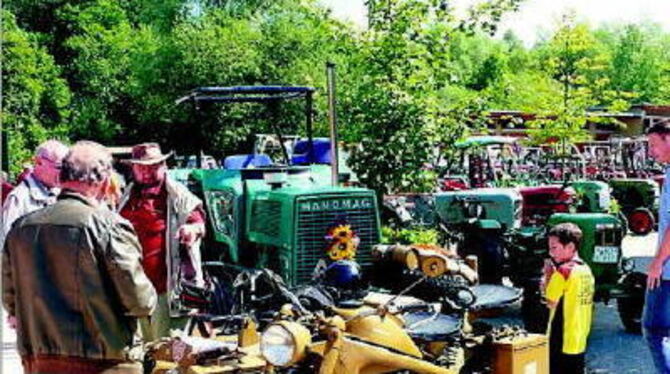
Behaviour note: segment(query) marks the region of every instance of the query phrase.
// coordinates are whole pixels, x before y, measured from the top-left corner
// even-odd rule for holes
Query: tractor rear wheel
[[[627,218],[628,218],[629,227],[632,232],[638,235],[645,235],[652,231],[655,225],[655,219],[651,211],[645,208],[637,208],[630,213]]]
[[[646,280],[646,275],[635,271],[627,276],[623,283],[629,296],[617,299],[617,307],[622,324],[627,332],[637,334],[641,333],[642,312],[645,300]]]

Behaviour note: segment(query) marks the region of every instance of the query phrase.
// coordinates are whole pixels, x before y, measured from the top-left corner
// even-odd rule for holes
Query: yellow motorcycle
[[[492,336],[477,335],[472,332],[466,315],[456,317],[440,314],[440,304],[431,304],[401,294],[391,295],[370,293],[363,300],[363,305],[349,308],[332,306],[316,312],[307,311],[295,297],[275,314],[275,319],[259,337],[252,319],[247,320],[236,336],[226,335],[200,341],[192,338],[175,339],[152,351],[156,362],[152,374],[195,374],[244,372],[267,373],[332,373],[371,374],[404,371],[419,373],[461,373],[468,357],[469,348],[485,345],[493,340]],[[409,247],[393,246],[378,249],[376,255],[389,257],[421,272],[423,280],[449,273],[459,274],[474,281],[472,268],[461,261],[439,252]],[[534,354],[525,356],[524,368],[535,368],[534,373],[546,373],[546,344]],[[497,374],[517,373],[512,369],[504,368],[493,372]],[[512,343],[520,333],[513,331],[507,337]],[[519,367],[520,361],[512,359],[512,363]]]
[[[430,309],[435,307],[420,300],[400,295],[388,295],[371,293],[363,300],[364,306],[353,308],[329,307],[327,318],[323,312],[311,313],[301,307],[299,300],[283,306],[277,314],[277,321],[266,328],[259,341],[255,323],[251,319],[247,319],[237,335],[216,336],[215,329],[207,325],[207,320],[197,324],[199,328],[190,328],[188,332],[212,335],[208,338],[187,336],[159,342],[149,349],[150,355],[155,361],[151,373],[156,374],[193,374],[210,373],[283,371],[292,367],[298,371],[330,373],[380,373],[404,369],[419,373],[458,373],[458,367],[463,363],[461,349],[450,359],[436,360],[445,350],[444,345],[415,342],[410,335],[411,327],[417,331],[426,330],[424,325],[408,326],[401,314],[422,309],[434,316],[446,318]],[[413,268],[420,268],[427,276],[438,276],[449,270],[453,271],[457,269],[446,257],[416,250],[404,250],[392,247],[385,255],[393,256]],[[450,319],[444,335],[455,335],[462,327],[457,319]]]
[[[354,308],[331,308],[332,316],[314,315],[293,321],[286,319],[270,325],[263,333],[261,339],[261,353],[270,364],[278,368],[301,367],[303,372],[318,372],[324,374],[357,373],[372,374],[407,370],[417,373],[435,373],[450,374],[459,373],[465,358],[463,346],[459,340],[461,331],[465,328],[459,319],[439,314],[439,305],[428,304],[417,299],[400,295],[369,294],[363,301],[365,306]],[[425,278],[439,276],[449,272],[460,272],[469,277],[476,273],[469,267],[441,253],[402,246],[380,246],[375,249],[375,255],[404,263],[408,267],[421,270]],[[418,315],[423,317],[410,323],[402,316]]]

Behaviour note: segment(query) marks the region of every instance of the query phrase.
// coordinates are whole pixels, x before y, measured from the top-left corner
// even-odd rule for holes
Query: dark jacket
[[[10,315],[16,316],[19,354],[24,357],[51,355],[106,360],[125,360],[137,326],[136,318],[148,316],[155,306],[157,297],[153,287],[143,271],[141,263],[141,249],[133,228],[125,219],[79,194],[64,191],[55,204],[27,215],[18,220],[9,232],[2,255],[3,303]]]

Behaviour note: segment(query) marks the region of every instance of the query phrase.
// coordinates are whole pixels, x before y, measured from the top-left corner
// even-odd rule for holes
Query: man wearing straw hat
[[[168,177],[166,161],[172,154],[163,154],[158,143],[143,143],[133,147],[131,159],[126,161],[132,166],[134,182],[130,184],[119,204],[119,213],[131,222],[135,229],[142,247],[142,261],[144,269],[159,295],[157,308],[151,318],[150,325],[144,323],[143,332],[147,341],[170,335],[170,329],[184,327],[186,310],[180,310],[177,291],[180,282],[188,281],[195,285],[203,285],[200,249],[200,242],[205,232],[205,215],[201,201],[184,186]]]

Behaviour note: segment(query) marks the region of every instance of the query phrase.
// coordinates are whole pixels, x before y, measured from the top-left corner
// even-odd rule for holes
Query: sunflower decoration
[[[354,231],[352,230],[350,225],[340,224],[330,229],[326,238],[329,242],[326,252],[331,260],[335,261],[342,260],[352,260],[355,256],[360,240]]]
[[[341,224],[330,229],[327,238],[333,240],[350,240],[354,238],[355,234],[352,229],[350,225]]]

